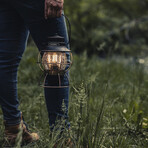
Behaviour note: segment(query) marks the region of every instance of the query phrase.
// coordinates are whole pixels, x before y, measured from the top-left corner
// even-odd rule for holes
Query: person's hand
[[[61,17],[62,13],[63,5],[64,4],[64,0],[45,0],[45,19],[57,17]]]

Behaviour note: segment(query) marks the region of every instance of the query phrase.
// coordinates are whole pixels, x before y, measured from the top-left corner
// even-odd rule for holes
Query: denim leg
[[[68,41],[67,34],[67,29],[65,24],[65,20],[63,16],[59,18],[53,18],[46,20],[44,18],[44,0],[29,0],[25,1],[21,0],[14,0],[12,1],[8,0],[6,1],[12,2],[13,8],[14,6],[24,20],[25,23],[29,29],[30,32],[36,44],[39,49],[40,50],[44,49],[43,44],[48,42],[48,37],[56,35],[56,34],[64,37],[65,39],[65,43],[69,42]],[[68,117],[67,113],[68,109],[69,92],[69,88],[45,88],[44,93],[45,91],[45,97],[49,118],[49,124],[51,125],[55,124],[55,122],[56,118],[61,119],[59,118],[64,117],[66,120]],[[46,82],[49,80],[50,83],[58,81],[58,77],[52,76],[51,75],[47,77]],[[64,75],[61,80],[61,83],[66,84],[68,84],[68,79]],[[66,107],[66,112],[65,114],[62,110],[62,105],[63,99]]]
[[[15,10],[8,5],[3,2],[4,1],[0,1],[0,104],[2,108],[4,118],[7,122],[7,124],[16,124],[20,122],[20,110],[18,109],[19,103],[17,93],[17,69],[22,56],[23,52],[25,48],[25,44],[28,34],[28,32],[22,21],[20,17]]]

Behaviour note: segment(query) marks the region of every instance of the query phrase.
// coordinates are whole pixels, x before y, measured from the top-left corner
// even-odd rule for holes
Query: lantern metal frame
[[[38,55],[38,62],[37,62],[39,65],[40,69],[44,72],[40,79],[39,84],[39,86],[46,88],[65,88],[69,87],[69,78],[67,74],[67,73],[71,67],[73,62],[73,58],[71,50],[68,49],[63,46],[65,48],[62,48],[62,45],[59,49],[53,50],[41,50]],[[68,63],[69,62],[65,63],[56,63],[57,64],[61,64],[66,66],[69,65],[69,67],[67,69],[63,70],[56,70],[58,71],[54,70],[56,71],[54,75],[52,70],[46,70],[43,65],[44,63],[42,61],[42,55],[45,53],[53,53],[51,52],[62,53],[68,53],[70,57],[70,62]],[[57,76],[56,75],[58,76],[59,86],[46,86],[45,83],[46,79],[48,75],[53,75]],[[60,77],[61,75],[66,76],[68,81],[68,85],[62,86],[61,83],[61,79]],[[42,78],[43,78],[44,75],[44,77],[43,84],[40,83]],[[45,64],[56,64],[54,63],[49,63],[51,62],[47,63]],[[54,46],[49,47],[52,48],[50,47],[54,48]]]
[[[69,20],[67,16],[63,14],[61,15],[64,16],[67,21],[69,28],[68,32],[69,36],[69,40],[66,44],[64,41],[64,38],[60,36],[57,35],[55,36],[47,38],[49,39],[49,41],[46,45],[46,43],[42,46],[44,46],[46,50],[41,50],[38,55],[38,62],[37,62],[41,70],[44,72],[40,79],[39,84],[39,86],[46,88],[64,88],[69,87],[69,78],[67,74],[68,71],[71,67],[73,62],[73,58],[71,50],[70,50],[65,46],[71,43],[71,25]],[[45,83],[47,76],[52,74],[53,73],[49,70],[46,70],[44,66],[43,67],[42,57],[45,52],[54,52],[69,53],[70,60],[69,63],[67,59],[67,63],[63,63],[62,64],[62,65],[65,64],[63,65],[68,65],[70,66],[66,69],[61,71],[57,71],[57,72],[56,76],[57,74],[59,81],[59,86],[46,86]],[[68,81],[68,85],[64,86],[61,85],[61,79],[60,77],[61,75],[66,76]],[[43,84],[40,83],[42,78],[43,78],[44,75],[44,79]],[[54,64],[52,63],[45,63],[48,64]],[[61,64],[62,63],[57,63],[55,64]],[[59,40],[60,38],[60,42]]]

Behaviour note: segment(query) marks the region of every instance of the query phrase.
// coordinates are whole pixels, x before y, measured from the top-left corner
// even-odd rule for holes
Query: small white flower
[[[143,118],[144,121],[148,121],[148,119],[147,118]]]
[[[123,113],[127,113],[127,110],[125,109],[124,108]]]
[[[139,63],[142,64],[146,63],[145,62],[145,60],[143,59],[139,59]]]
[[[148,126],[148,124],[144,122],[141,124],[144,126]]]

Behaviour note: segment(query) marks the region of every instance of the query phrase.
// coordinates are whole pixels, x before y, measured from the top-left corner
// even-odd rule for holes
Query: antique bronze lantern
[[[69,80],[67,74],[67,73],[70,68],[72,64],[72,55],[71,50],[70,50],[67,48],[63,37],[56,35],[57,36],[50,37],[48,41],[48,44],[43,48],[45,49],[41,50],[38,56],[38,62],[41,69],[44,73],[43,72],[44,79],[42,85],[40,82],[40,86],[50,88],[59,88],[68,87],[68,85],[65,86],[61,85],[61,77],[62,75],[67,77],[69,83]],[[54,75],[58,77],[58,86],[50,86],[45,85],[45,82],[48,75]]]

